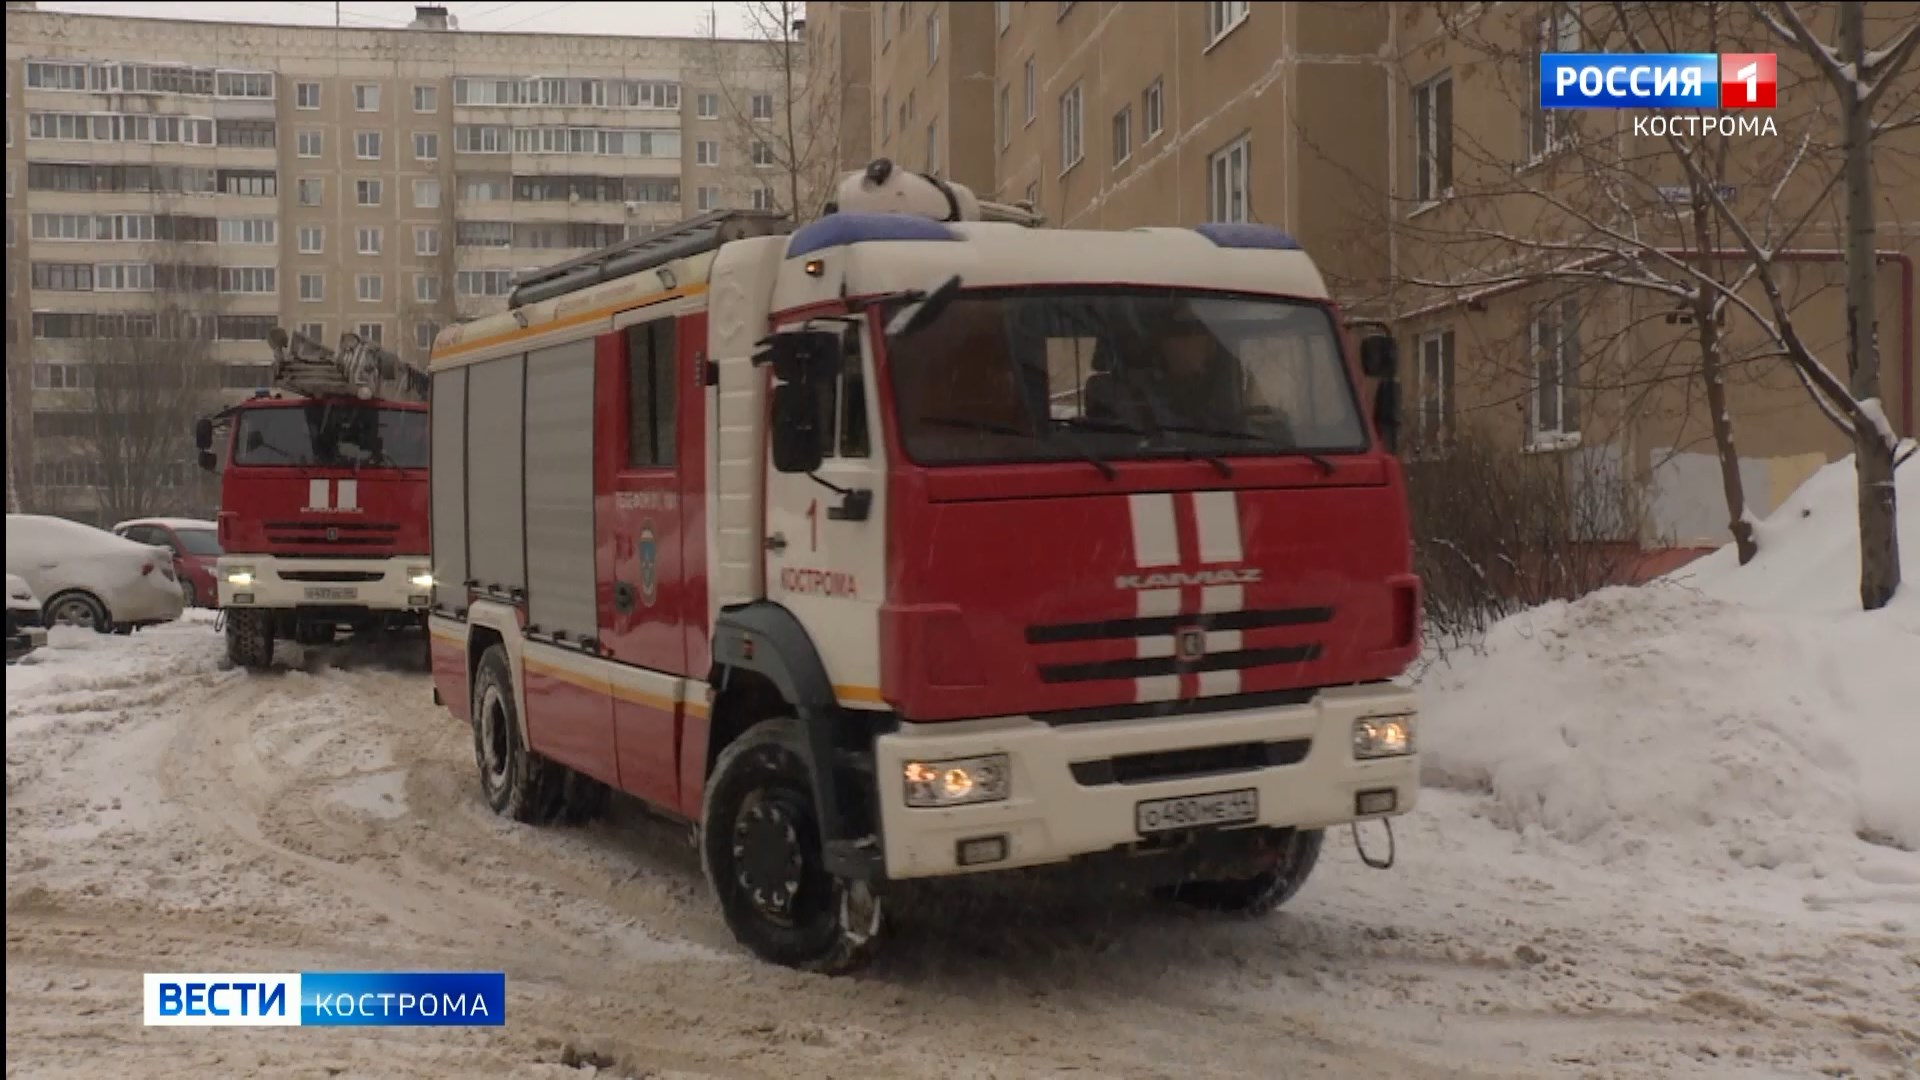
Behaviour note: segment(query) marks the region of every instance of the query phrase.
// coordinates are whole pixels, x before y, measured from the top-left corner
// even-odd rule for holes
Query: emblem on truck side
[[[1187,571],[1176,571],[1121,575],[1115,578],[1115,587],[1121,589],[1150,589],[1259,583],[1263,571],[1259,568],[1242,568]]]
[[[650,522],[644,524],[639,535],[637,548],[640,565],[640,598],[643,605],[651,608],[657,599],[657,541]]]

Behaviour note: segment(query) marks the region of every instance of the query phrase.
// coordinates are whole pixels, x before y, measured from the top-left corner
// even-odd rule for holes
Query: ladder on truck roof
[[[727,242],[753,237],[791,233],[793,226],[784,215],[773,211],[726,209],[703,214],[657,232],[629,239],[528,274],[516,283],[507,301],[510,310],[575,292],[600,283],[658,267],[672,261],[715,250]]]
[[[273,353],[272,387],[313,398],[344,396],[418,402],[427,401],[430,383],[426,370],[406,361],[394,353],[351,332],[342,334],[337,351],[303,335],[275,326],[267,337]]]

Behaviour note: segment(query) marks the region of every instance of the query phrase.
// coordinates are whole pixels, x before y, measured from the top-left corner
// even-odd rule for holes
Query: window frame
[[[1456,109],[1454,97],[1456,85],[1452,73],[1449,69],[1432,77],[1413,88],[1415,191],[1416,210],[1445,201],[1453,196],[1453,119]],[[1443,88],[1445,109],[1441,109]]]
[[[1247,223],[1253,220],[1252,199],[1251,132],[1244,132],[1207,157],[1207,171],[1208,221],[1214,223]],[[1240,217],[1231,216],[1229,208],[1221,206],[1220,202],[1231,202],[1232,164],[1236,154],[1240,164]],[[1229,171],[1223,176],[1219,173],[1223,164]]]
[[[1084,126],[1085,104],[1084,81],[1077,81],[1059,97],[1060,132],[1059,145],[1061,163],[1058,174],[1064,177],[1085,159],[1085,139]]]

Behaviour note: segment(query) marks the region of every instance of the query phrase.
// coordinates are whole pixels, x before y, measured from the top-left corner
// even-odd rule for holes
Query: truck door
[[[622,789],[668,809],[678,805],[678,753],[687,676],[690,672],[688,638],[705,620],[705,592],[689,582],[688,547],[704,551],[687,484],[700,471],[701,397],[693,376],[702,317],[657,316],[616,329],[617,352],[601,416],[613,420],[614,436],[604,443],[612,453],[609,514],[601,545],[603,642],[618,665],[614,670],[615,743]]]
[[[879,708],[879,609],[885,597],[885,468],[882,448],[869,434],[878,430],[877,394],[869,393],[871,361],[862,346],[864,335],[847,328],[840,377],[825,388],[821,415],[832,416],[831,435],[817,479],[803,474],[782,474],[767,463],[765,587],[769,598],[787,607],[809,631],[841,703],[850,707]]]

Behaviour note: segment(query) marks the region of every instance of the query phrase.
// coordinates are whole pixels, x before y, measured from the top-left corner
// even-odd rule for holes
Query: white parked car
[[[87,626],[101,632],[129,632],[136,627],[176,620],[185,608],[170,551],[120,538],[108,532],[66,519],[39,515],[9,514],[6,519],[6,572],[24,578],[35,595],[40,597],[48,624]]]
[[[12,663],[44,645],[47,639],[40,604],[26,580],[9,572],[6,576],[7,598],[5,629],[6,635],[5,662]]]

